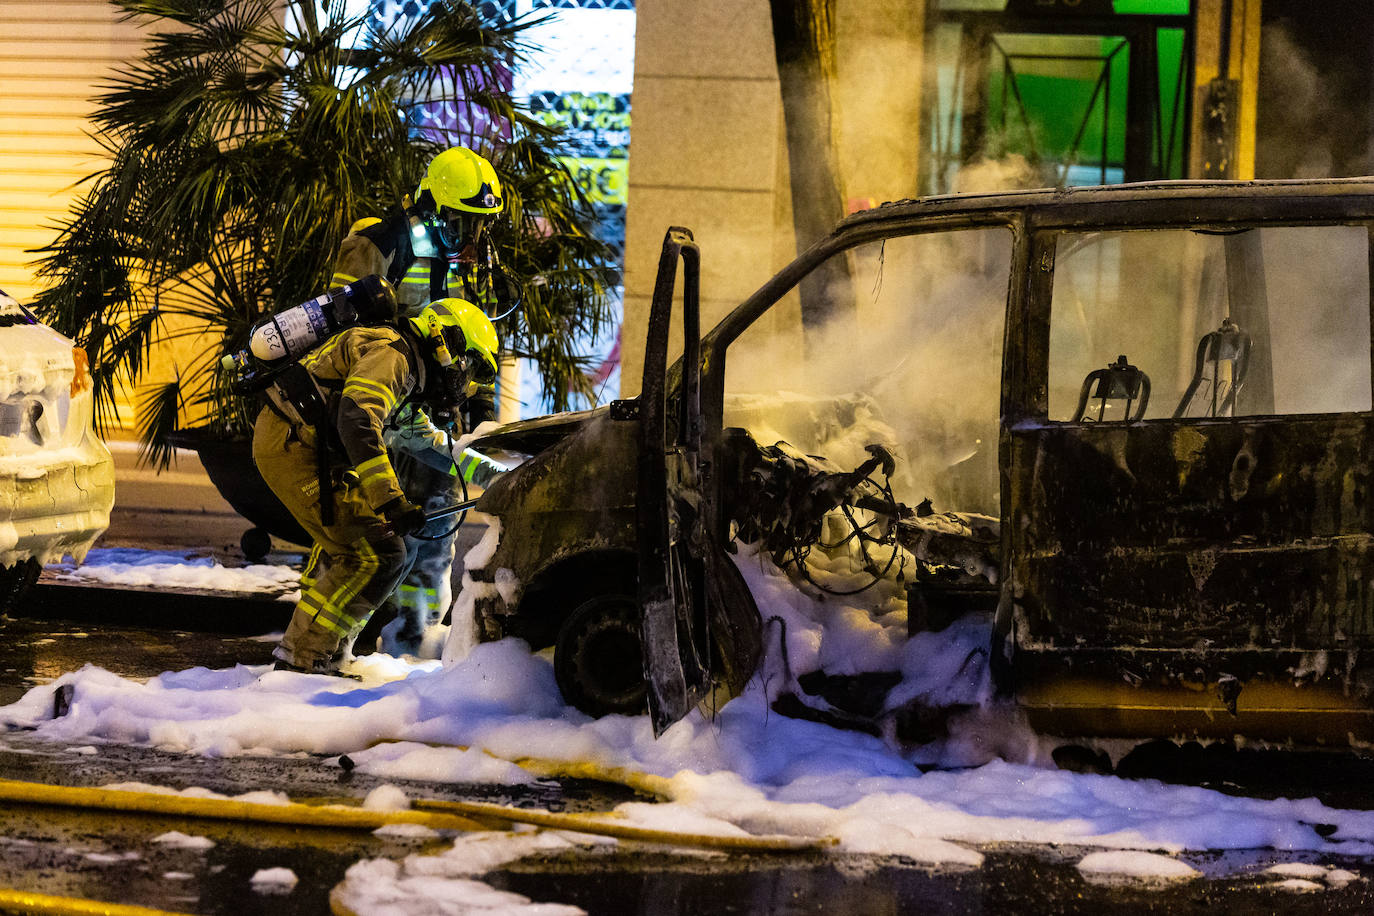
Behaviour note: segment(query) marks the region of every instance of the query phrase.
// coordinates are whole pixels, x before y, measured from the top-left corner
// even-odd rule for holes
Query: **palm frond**
[[[46,287],[34,304],[44,318],[88,348],[101,424],[110,423],[120,386],[136,386],[153,347],[163,341],[190,342],[211,328],[211,344],[184,361],[179,379],[146,393],[138,408],[138,430],[155,463],[169,459],[165,436],[188,410],[208,410],[210,426],[223,434],[246,433],[255,405],[232,394],[218,368],[218,356],[243,346],[255,320],[317,294],[329,281],[334,253],[348,224],[359,216],[388,212],[415,187],[429,158],[446,145],[468,144],[492,159],[507,189],[508,216],[497,229],[503,261],[525,291],[527,304],[501,328],[509,352],[538,359],[545,370],[547,395],[559,407],[585,388],[585,356],[573,351],[573,339],[599,329],[609,317],[605,292],[614,279],[610,250],[591,236],[594,212],[562,163],[559,133],[532,117],[509,97],[510,74],[529,51],[523,34],[538,18],[491,26],[465,1],[440,0],[415,19],[384,27],[367,15],[350,16],[342,0],[314,3],[271,0],[112,0],[123,15],[149,27],[144,52],[108,78],[96,102],[96,138],[109,155],[109,167],[88,179],[53,243],[35,251]]]
[[[174,450],[168,439],[176,428],[182,402],[181,391],[181,380],[178,378],[157,386],[146,386],[138,403],[137,416],[137,431],[140,443],[140,463],[151,465],[159,470],[166,469],[170,464]]]

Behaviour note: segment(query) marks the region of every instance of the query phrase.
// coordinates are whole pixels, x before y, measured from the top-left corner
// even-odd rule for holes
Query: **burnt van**
[[[762,646],[760,614],[729,555],[740,541],[763,541],[781,562],[827,537],[827,516],[848,515],[852,531],[903,554],[910,628],[938,628],[965,610],[995,614],[989,651],[998,683],[1042,730],[1066,735],[1234,737],[1344,743],[1374,739],[1374,516],[1370,314],[1374,180],[1179,182],[941,197],[890,203],[850,217],[702,335],[699,302],[711,281],[710,257],[684,228],[667,232],[651,309],[641,394],[596,410],[513,423],[477,444],[527,457],[488,488],[479,507],[499,520],[499,542],[470,575],[481,637],[522,636],[536,648],[553,645],[559,682],[568,698],[590,712],[650,710],[660,731],[717,687],[738,690],[756,669]]]

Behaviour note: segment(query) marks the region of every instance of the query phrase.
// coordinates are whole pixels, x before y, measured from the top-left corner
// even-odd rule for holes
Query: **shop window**
[[[997,0],[944,0],[932,10],[926,45],[927,68],[923,126],[922,191],[929,194],[1011,187],[1069,186],[1184,177],[1187,159],[1191,20],[1187,0],[1121,0],[1112,8],[1105,1],[1025,0],[1008,4]]]

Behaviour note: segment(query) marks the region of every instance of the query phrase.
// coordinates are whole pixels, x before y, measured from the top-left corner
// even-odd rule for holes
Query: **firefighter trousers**
[[[439,623],[447,612],[452,599],[451,577],[453,564],[456,518],[443,518],[430,523],[420,532],[423,538],[405,537],[406,553],[405,576],[383,606],[383,615],[395,618],[381,631],[380,650],[395,656],[406,654],[421,656],[424,636],[429,627]],[[393,451],[393,462],[407,499],[428,511],[444,508],[458,501],[462,493],[455,475],[438,469],[407,454]]]
[[[326,527],[321,518],[316,452],[311,430],[297,431],[270,408],[265,408],[256,420],[253,443],[253,459],[267,484],[316,543],[300,598],[284,636],[273,655],[282,661],[308,670],[333,671],[377,606],[389,594],[405,571],[406,550],[402,537],[388,532],[382,519],[365,501],[361,489],[347,478],[333,489],[334,523]]]

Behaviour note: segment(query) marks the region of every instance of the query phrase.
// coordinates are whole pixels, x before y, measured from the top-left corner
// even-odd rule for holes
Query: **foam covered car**
[[[85,353],[57,331],[41,323],[15,299],[0,290],[0,610],[8,609],[37,577],[42,565],[70,555],[79,562],[108,525],[114,498],[113,462],[109,451],[93,430],[93,389]]]

